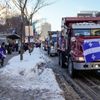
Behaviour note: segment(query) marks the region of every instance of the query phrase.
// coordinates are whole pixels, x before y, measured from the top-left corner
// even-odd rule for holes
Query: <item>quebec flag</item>
[[[95,61],[100,60],[100,39],[87,39],[89,40],[84,40],[83,47],[83,52],[85,60],[85,62],[88,62],[86,63],[91,62]]]

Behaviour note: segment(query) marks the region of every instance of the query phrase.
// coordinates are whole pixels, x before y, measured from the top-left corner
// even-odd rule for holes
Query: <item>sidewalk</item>
[[[4,93],[6,93],[6,95],[4,94],[0,94],[0,97],[9,98],[10,100],[14,99],[12,100],[65,100],[64,98],[63,91],[60,89],[55,77],[54,72],[53,73],[52,69],[44,67],[46,66],[46,64],[45,59],[49,61],[49,58],[48,58],[43,54],[39,48],[35,48],[31,54],[30,56],[29,52],[25,52],[23,56],[24,59],[21,62],[20,59],[20,55],[14,57],[7,62],[10,64],[8,64],[4,67],[0,69],[0,87]],[[15,54],[14,54],[10,56],[9,54],[8,59],[12,57],[13,55],[17,55]],[[9,92],[5,92],[7,91],[11,91]],[[21,92],[20,93],[20,94],[17,93]],[[26,95],[27,93],[27,97]]]
[[[7,54],[5,59],[4,62],[4,66],[7,65],[8,61],[13,57],[19,54],[17,53],[19,52],[12,52],[12,54]]]

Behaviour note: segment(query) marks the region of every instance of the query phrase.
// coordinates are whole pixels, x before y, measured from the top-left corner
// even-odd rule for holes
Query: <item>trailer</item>
[[[64,17],[63,19],[62,17],[61,33],[58,37],[57,41],[58,47],[58,55],[59,61],[58,61],[60,66],[64,68],[68,67],[68,72],[71,77],[75,77],[75,76],[78,70],[79,71],[90,70],[95,71],[100,70],[100,17]]]

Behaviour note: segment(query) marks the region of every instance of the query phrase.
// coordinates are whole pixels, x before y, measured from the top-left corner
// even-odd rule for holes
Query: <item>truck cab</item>
[[[99,70],[100,68],[100,62],[99,58],[98,60],[92,60],[88,61],[86,57],[88,53],[92,52],[92,48],[89,48],[90,51],[87,50],[87,51],[83,48],[87,48],[84,46],[87,42],[90,45],[95,45],[93,44],[99,43],[100,39],[100,17],[84,17],[86,18],[82,17],[65,17],[67,18],[62,18],[62,33],[60,37],[61,39],[61,45],[60,43],[58,51],[59,55],[59,63],[62,67],[66,67],[66,66],[68,67],[68,71],[70,76],[73,77],[75,76],[77,71],[84,70]],[[97,51],[100,52],[100,50]]]
[[[58,31],[49,31],[48,34],[48,55],[52,56],[50,55],[56,55],[57,53],[57,35]]]

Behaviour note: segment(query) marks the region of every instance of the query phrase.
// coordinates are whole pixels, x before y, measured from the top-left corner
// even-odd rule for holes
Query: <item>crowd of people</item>
[[[10,55],[14,52],[18,52],[20,55],[21,51],[20,53],[20,48],[21,48],[19,44],[15,43],[11,43],[7,44],[4,42],[0,45],[0,63],[2,67],[4,64],[4,60],[6,57],[6,55]],[[30,43],[23,43],[22,46],[22,53],[23,53],[28,50],[30,54],[31,54],[31,53],[33,50],[34,44]]]

